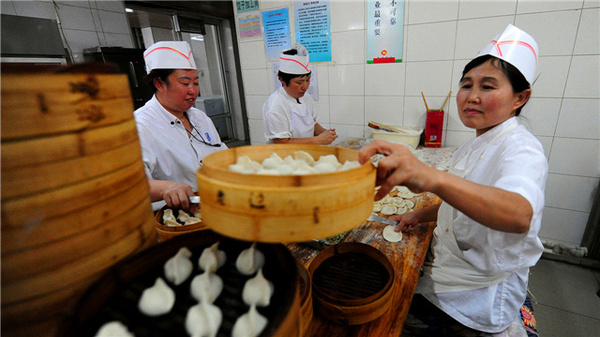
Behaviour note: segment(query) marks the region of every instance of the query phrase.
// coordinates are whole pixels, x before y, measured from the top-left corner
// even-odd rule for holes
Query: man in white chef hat
[[[220,137],[211,119],[202,111],[194,107],[199,91],[199,79],[196,66],[190,45],[184,41],[161,41],[150,46],[144,53],[147,75],[147,81],[155,93],[145,105],[134,112],[146,173],[148,178],[153,209],[157,210],[166,204],[173,208],[182,208],[193,213],[197,208],[197,202],[191,203],[198,188],[196,174],[205,155],[228,148],[221,141]]]
[[[312,144],[327,145],[332,143],[337,137],[335,129],[326,129],[319,124],[314,100],[307,91],[310,84],[311,72],[308,67],[309,63],[309,54],[306,48],[299,43],[295,43],[290,49],[284,50],[280,53],[278,77],[282,86],[272,93],[263,106],[263,120],[267,144]]]
[[[517,119],[521,109],[531,96],[531,86],[535,80],[538,52],[537,44],[529,34],[509,24],[504,31],[493,39],[463,70],[456,99],[459,117],[465,126],[474,130],[474,136],[454,152],[448,172],[438,170],[419,161],[405,146],[376,140],[359,151],[359,161],[364,164],[372,155],[379,153],[385,156],[378,163],[378,178],[381,185],[375,199],[383,198],[395,185],[403,185],[417,193],[429,191],[439,196],[444,202],[393,217],[398,221],[397,230],[410,231],[421,222],[437,221],[429,251],[411,305],[402,336],[481,336],[526,337],[525,325],[531,329],[531,319],[531,310],[525,305],[529,270],[539,259],[544,249],[538,236],[541,224],[548,165],[542,145]]]

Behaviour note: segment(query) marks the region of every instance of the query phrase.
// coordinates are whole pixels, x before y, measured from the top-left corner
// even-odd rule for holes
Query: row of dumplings
[[[303,151],[295,151],[293,156],[289,155],[282,159],[277,153],[273,153],[270,157],[264,159],[261,163],[254,161],[249,156],[240,156],[237,160],[235,164],[229,165],[229,170],[235,172],[245,174],[278,175],[299,175],[329,173],[347,170],[360,167],[359,161],[346,161],[342,164],[335,155],[332,154],[319,157],[319,159],[315,161],[313,157],[307,152]]]
[[[375,213],[380,213],[383,215],[389,215],[402,214],[413,211],[415,204],[411,199],[418,195],[410,191],[407,187],[403,186],[395,186],[390,193],[383,198],[379,200],[374,202],[373,211]]]
[[[222,312],[220,308],[213,304],[223,290],[223,281],[215,272],[226,263],[227,257],[225,252],[219,249],[219,241],[210,247],[204,249],[198,261],[198,265],[203,272],[192,279],[190,286],[190,294],[199,303],[189,308],[185,321],[185,329],[191,337],[211,337],[216,336],[222,322]],[[274,290],[273,283],[265,278],[262,271],[265,261],[264,255],[253,243],[250,247],[242,251],[238,256],[235,263],[237,271],[244,275],[256,275],[246,281],[242,293],[242,300],[250,307],[249,311],[238,318],[233,326],[232,337],[251,337],[258,336],[266,327],[268,320],[258,312],[256,308],[269,306]],[[153,286],[144,290],[138,303],[139,310],[145,315],[153,317],[169,313],[175,304],[175,291],[159,276]],[[194,268],[191,258],[192,254],[188,248],[182,247],[177,254],[167,261],[164,266],[164,277],[171,283],[176,286],[180,285],[190,277]],[[114,321],[103,325],[95,337],[120,336],[131,337],[135,336],[120,322]]]
[[[172,227],[176,227],[184,225],[190,225],[199,223],[202,221],[201,218],[200,208],[193,214],[187,213],[186,211],[179,209],[177,218],[174,215],[173,210],[169,208],[165,208],[163,212],[163,225]]]

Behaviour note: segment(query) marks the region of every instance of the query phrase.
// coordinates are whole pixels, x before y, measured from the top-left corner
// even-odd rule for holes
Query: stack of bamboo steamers
[[[2,190],[1,203],[2,333],[11,336],[30,336],[55,335],[59,324],[87,287],[114,263],[157,243],[147,181],[143,167],[127,77],[115,74],[63,74],[7,72],[3,66],[1,116],[1,140]]]

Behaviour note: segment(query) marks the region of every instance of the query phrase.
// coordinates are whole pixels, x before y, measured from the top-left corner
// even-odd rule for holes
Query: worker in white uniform
[[[321,126],[318,122],[316,107],[314,100],[307,91],[310,84],[311,72],[308,67],[309,63],[309,55],[307,49],[297,42],[291,48],[280,53],[278,77],[282,86],[272,93],[263,106],[263,120],[267,144],[306,144],[329,145],[338,137],[334,129],[327,129]]]
[[[400,222],[395,230],[409,231],[420,223],[437,221],[430,248],[402,336],[527,336],[519,316],[521,307],[526,297],[529,268],[535,265],[544,250],[538,235],[544,204],[544,190],[548,169],[547,160],[540,142],[516,119],[532,92],[531,87],[535,79],[538,54],[537,44],[531,36],[513,25],[509,26],[464,67],[457,96],[458,114],[464,125],[475,130],[475,136],[454,153],[449,172],[444,172],[428,166],[415,158],[407,148],[400,145],[377,141],[362,149],[359,156],[362,163],[378,152],[386,156],[379,161],[377,180],[381,187],[375,199],[383,198],[395,185],[405,185],[414,192],[431,191],[443,199],[443,203],[393,217]]]
[[[173,208],[180,208],[193,212],[197,209],[197,203],[190,203],[189,197],[193,197],[198,188],[196,174],[204,157],[210,154],[228,148],[222,142],[212,121],[204,112],[193,107],[199,94],[199,79],[190,45],[184,41],[161,41],[150,46],[144,53],[148,82],[155,92],[153,96],[145,105],[134,112],[142,153],[143,160],[150,187],[150,194],[153,210],[157,210],[166,204]]]

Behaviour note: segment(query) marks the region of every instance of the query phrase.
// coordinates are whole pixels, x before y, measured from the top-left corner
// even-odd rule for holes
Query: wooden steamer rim
[[[244,240],[267,242],[280,242],[303,241],[321,237],[327,237],[345,232],[362,224],[371,213],[375,183],[375,169],[369,162],[350,170],[331,173],[303,175],[271,175],[243,174],[230,171],[228,166],[235,163],[240,156],[247,156],[256,161],[260,162],[275,153],[283,158],[297,151],[305,151],[317,159],[323,155],[334,154],[341,163],[350,160],[358,160],[358,151],[336,147],[313,145],[287,145],[264,145],[239,147],[217,152],[204,158],[203,165],[197,173],[203,220],[214,230],[224,235]]]
[[[315,309],[326,318],[339,324],[354,325],[367,323],[380,317],[389,309],[393,297],[395,273],[393,267],[385,255],[375,248],[363,243],[351,242],[344,242],[327,248],[319,253],[311,263],[309,267],[312,283],[313,298]],[[334,297],[332,290],[326,283],[321,284],[319,279],[315,279],[315,272],[328,260],[335,257],[341,258],[342,264],[344,263],[343,255],[348,253],[363,254],[372,260],[387,271],[387,277],[380,279],[383,286],[377,289],[369,289],[372,293],[366,297],[353,299]],[[345,278],[341,273],[337,279],[336,293],[349,294],[363,288],[364,284],[373,284],[367,280],[367,273],[373,265],[359,267],[351,272],[355,277]],[[337,269],[342,267],[338,264]]]

